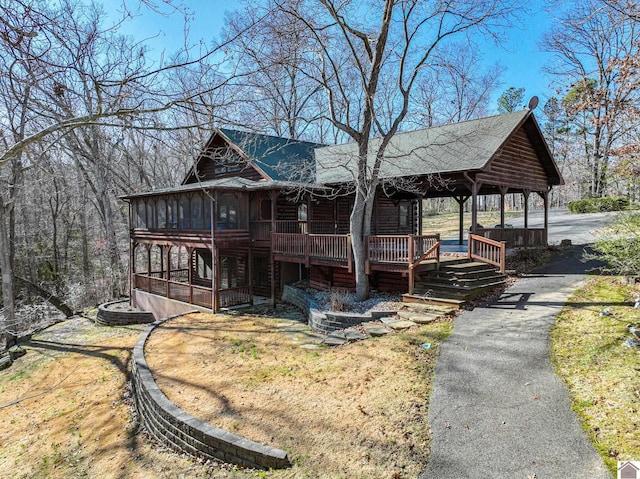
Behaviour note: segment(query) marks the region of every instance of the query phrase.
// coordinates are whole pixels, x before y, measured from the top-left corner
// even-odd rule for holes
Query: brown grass
[[[0,476],[8,478],[164,478],[345,477],[413,477],[425,460],[429,436],[426,407],[437,346],[427,351],[419,347],[424,341],[436,345],[449,331],[451,324],[435,324],[405,333],[331,349],[304,350],[283,339],[275,319],[203,315],[171,322],[151,336],[150,359],[158,368],[158,379],[177,402],[216,425],[287,450],[295,464],[285,471],[249,471],[213,464],[203,464],[155,445],[138,432],[132,420],[127,379],[131,350],[142,328],[105,328],[80,319],[50,327],[25,346],[27,355],[17,360],[11,368],[0,372]]]
[[[337,348],[313,350],[301,349],[285,335],[277,331],[277,321],[272,319],[199,314],[186,316],[165,325],[151,336],[147,349],[147,359],[160,387],[171,400],[186,411],[215,425],[253,440],[287,450],[294,464],[292,469],[273,473],[268,477],[342,477],[357,478],[388,477],[416,477],[426,462],[429,436],[426,415],[431,373],[437,348],[426,350],[420,346],[426,342],[436,344],[448,334],[451,323],[437,323],[404,333],[354,343]]]

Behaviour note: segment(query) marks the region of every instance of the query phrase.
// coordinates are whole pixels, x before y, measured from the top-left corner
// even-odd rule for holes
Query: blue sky
[[[533,94],[540,98],[540,110],[548,98],[554,95],[554,90],[551,86],[552,79],[542,72],[543,65],[551,59],[551,55],[541,51],[538,43],[551,26],[553,20],[544,8],[544,0],[532,0],[529,9],[522,15],[523,19],[520,23],[506,33],[506,40],[498,47],[491,40],[481,44],[481,52],[487,64],[501,63],[507,68],[502,77],[503,84],[490,106],[495,112],[498,95],[509,87],[525,87],[525,104]],[[167,54],[172,54],[177,41],[182,43],[184,20],[179,14],[163,17],[151,14],[143,7],[138,16],[126,24],[124,32],[140,39],[154,37],[150,42],[152,50],[157,54],[165,50]],[[197,43],[201,40],[209,44],[218,36],[224,25],[225,12],[233,10],[238,6],[237,0],[183,0],[193,14],[189,22],[192,43]],[[107,12],[121,11],[122,0],[101,0]],[[138,0],[125,0],[130,8],[138,8]],[[168,7],[163,7],[163,11],[168,11]]]

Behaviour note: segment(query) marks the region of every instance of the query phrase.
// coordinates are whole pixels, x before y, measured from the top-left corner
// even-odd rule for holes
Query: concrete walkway
[[[578,247],[570,250],[558,261],[522,279],[505,291],[497,301],[481,306],[456,318],[452,334],[442,345],[435,371],[429,416],[433,436],[429,461],[420,479],[473,478],[561,478],[584,479],[612,478],[601,459],[582,430],[570,406],[567,388],[555,374],[549,358],[549,331],[566,300],[585,278],[586,265],[579,261],[583,250]]]

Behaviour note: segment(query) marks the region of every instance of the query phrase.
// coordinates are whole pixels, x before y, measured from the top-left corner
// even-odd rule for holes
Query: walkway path
[[[433,437],[429,462],[420,479],[475,478],[558,478],[587,479],[612,478],[601,459],[582,430],[570,406],[567,389],[553,370],[549,357],[549,331],[566,300],[585,278],[586,265],[580,262],[581,248],[573,248],[558,261],[523,279],[505,291],[497,301],[481,306],[456,318],[452,334],[442,345],[435,371],[429,416]]]

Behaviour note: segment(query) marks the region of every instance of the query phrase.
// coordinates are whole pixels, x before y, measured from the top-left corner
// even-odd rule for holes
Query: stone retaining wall
[[[144,347],[147,339],[156,326],[172,317],[152,324],[139,338],[133,350],[132,381],[135,401],[140,419],[150,434],[159,441],[173,449],[181,450],[196,456],[209,458],[253,468],[283,468],[291,466],[285,451],[257,443],[215,427],[201,421],[182,410],[170,401],[161,391],[157,385],[147,364],[144,353]]]
[[[311,329],[322,334],[329,334],[335,331],[358,325],[359,324],[395,314],[397,312],[391,311],[373,311],[368,314],[363,314],[343,312],[321,311],[317,309],[317,304],[312,296],[300,289],[289,285],[285,285],[283,291],[282,300],[291,303],[303,310],[308,315],[308,324]]]
[[[122,301],[115,301],[99,305],[96,320],[98,324],[109,326],[120,326],[134,324],[143,324],[155,322],[155,319],[152,313],[146,311],[134,310],[126,310],[129,307],[128,302]],[[120,303],[124,305],[122,309],[114,309],[110,306]]]

